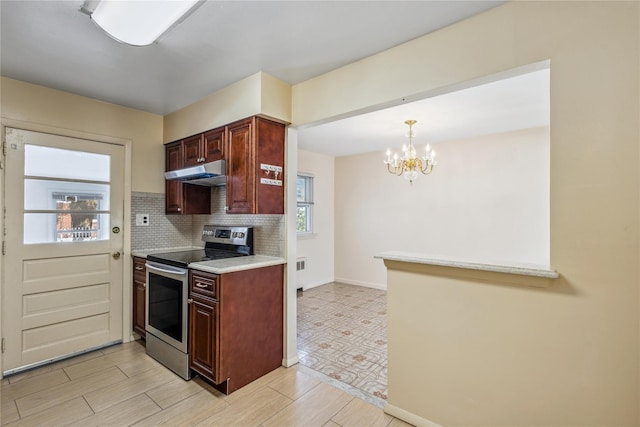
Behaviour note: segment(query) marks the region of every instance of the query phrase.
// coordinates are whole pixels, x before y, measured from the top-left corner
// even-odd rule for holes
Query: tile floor
[[[162,424],[173,426],[256,426],[265,427],[302,426],[306,427],[369,426],[405,427],[409,425],[384,413],[377,407],[321,380],[314,371],[299,364],[290,368],[279,368],[228,396],[223,395],[198,378],[184,381],[148,356],[139,342],[118,345],[72,358],[3,379],[1,391],[1,424],[15,426],[105,426],[154,426]]]
[[[387,348],[386,325],[386,291],[334,282],[304,291],[298,291],[298,332],[298,355],[301,364],[364,392],[369,395],[361,397],[378,406],[382,406],[387,397]]]

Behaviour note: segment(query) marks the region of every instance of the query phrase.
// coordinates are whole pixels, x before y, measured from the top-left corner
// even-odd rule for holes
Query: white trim
[[[68,354],[45,360],[29,364],[8,370],[3,372],[3,376],[9,376],[14,375],[20,373],[24,371],[31,370],[42,366],[47,365],[81,355],[123,343],[123,340],[115,340],[115,341],[92,347]]]
[[[299,360],[297,356],[290,358],[284,358],[282,361],[282,366],[286,367],[286,368],[290,367],[299,363]]]
[[[317,235],[317,233],[311,232],[307,232],[305,233],[297,233],[297,238],[300,240],[312,239],[316,237]]]
[[[383,408],[384,412],[394,417],[402,420],[417,427],[443,427],[436,423],[421,417],[417,415],[405,410],[388,403]]]
[[[297,206],[296,195],[297,163],[298,147],[297,130],[291,127],[287,127],[285,135],[285,242],[286,273],[284,304],[283,359],[283,363],[291,363],[297,359],[297,291],[296,250],[297,252],[296,211],[295,206]]]
[[[97,142],[124,146],[124,169],[123,188],[124,196],[123,223],[121,227],[123,231],[123,241],[122,258],[123,266],[122,289],[122,342],[133,341],[132,318],[131,296],[133,291],[132,284],[132,263],[131,256],[125,256],[131,252],[131,233],[129,227],[124,224],[131,224],[132,163],[132,139],[105,135],[41,124],[33,122],[18,120],[0,116],[0,131],[3,142],[5,138],[5,131],[7,127],[62,136],[91,140]],[[0,266],[0,290],[3,285],[4,275],[3,266]],[[0,207],[4,207],[4,193],[0,199]],[[3,358],[0,353],[0,369],[3,365]],[[1,183],[4,189],[4,170]],[[0,333],[2,330],[2,324],[0,315]],[[2,298],[0,294],[0,307],[2,303]]]
[[[337,282],[353,285],[361,286],[376,289],[383,290],[387,290],[387,286],[386,284],[382,284],[369,282],[360,281],[344,278],[340,278],[336,277],[333,281]]]

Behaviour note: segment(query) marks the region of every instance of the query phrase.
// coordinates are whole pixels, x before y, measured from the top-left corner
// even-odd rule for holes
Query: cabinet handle
[[[197,162],[201,163],[205,162],[206,159],[203,157],[199,157],[201,158],[198,158]]]
[[[142,286],[144,288],[146,288],[146,283],[143,283]]]
[[[139,265],[137,266],[135,266],[135,270],[140,271],[144,269],[144,267]]]
[[[188,300],[187,298],[187,303],[190,304],[194,301],[190,298]]]
[[[196,282],[195,285],[196,287],[201,288],[206,288],[209,286],[206,284],[204,284],[200,282]]]

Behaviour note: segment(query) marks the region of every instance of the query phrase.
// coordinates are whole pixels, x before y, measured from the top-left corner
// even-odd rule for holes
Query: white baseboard
[[[287,367],[287,368],[299,363],[299,360],[297,356],[291,358],[285,359],[282,360],[282,366]]]
[[[360,281],[344,278],[339,278],[337,277],[333,280],[336,282],[360,286],[377,289],[383,290],[387,290],[387,288],[386,284],[381,284],[368,282]]]
[[[328,281],[323,281],[315,283],[305,285],[302,287],[303,291],[307,290],[324,285],[333,282],[332,280]]]
[[[384,412],[394,417],[402,420],[417,427],[443,427],[438,424],[421,417],[417,415],[395,406],[387,403],[383,409]]]

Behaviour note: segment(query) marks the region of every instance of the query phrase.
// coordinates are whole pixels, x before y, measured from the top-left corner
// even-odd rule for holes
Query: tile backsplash
[[[237,215],[227,214],[223,211],[226,204],[226,187],[212,187],[212,215],[165,215],[164,193],[154,193],[132,192],[132,221],[131,225],[132,233],[132,250],[195,246],[203,246],[200,233],[205,224],[248,226],[254,227],[254,245],[256,254],[284,257],[284,239],[285,215]],[[136,214],[149,214],[149,226],[135,226]]]

